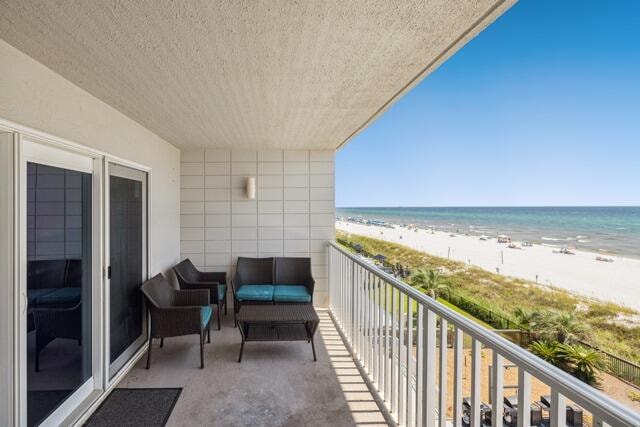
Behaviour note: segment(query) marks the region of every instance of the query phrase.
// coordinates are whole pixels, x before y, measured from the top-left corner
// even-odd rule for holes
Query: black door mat
[[[133,426],[141,426],[150,427],[165,426],[181,393],[182,388],[115,388],[84,425],[88,427]]]

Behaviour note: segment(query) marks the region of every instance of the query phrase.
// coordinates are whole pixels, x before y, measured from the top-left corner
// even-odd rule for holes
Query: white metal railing
[[[353,357],[359,360],[391,414],[399,425],[429,427],[503,425],[504,366],[508,365],[518,367],[517,388],[517,427],[531,426],[532,377],[538,380],[550,388],[551,404],[546,425],[553,427],[567,426],[567,399],[591,414],[593,426],[640,426],[640,414],[614,400],[493,332],[464,317],[347,251],[335,242],[329,242],[328,254],[329,270],[329,299],[330,311],[339,328],[349,342]],[[482,347],[492,350],[490,373],[492,379],[489,396],[491,416],[481,410]],[[470,349],[471,363],[469,377],[468,392],[464,393],[463,375],[465,371],[465,346]],[[450,352],[453,372],[449,381],[448,369]],[[469,397],[467,408],[463,411],[463,394]],[[448,404],[452,406],[451,416],[446,416]]]

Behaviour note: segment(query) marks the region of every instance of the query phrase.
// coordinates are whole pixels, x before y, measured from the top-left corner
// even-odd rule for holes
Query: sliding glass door
[[[17,325],[14,341],[17,359],[15,405],[19,425],[61,425],[80,405],[89,403],[96,395],[111,386],[146,342],[147,320],[140,287],[148,275],[148,172],[124,165],[101,154],[66,144],[19,135],[16,144],[18,204],[17,211],[18,270],[16,276],[15,311],[13,315]]]
[[[13,340],[16,362],[14,393],[14,407],[19,425],[62,426],[71,414],[113,385],[145,344],[147,333],[147,318],[140,287],[148,275],[148,171],[127,166],[102,154],[65,143],[18,134],[15,145],[17,203],[16,208],[16,287],[10,292],[16,309],[11,315],[17,324]]]
[[[147,235],[146,231],[147,213],[147,177],[145,172],[115,164],[109,163],[108,191],[109,245],[107,274],[109,295],[109,358],[110,362],[109,377],[113,377],[131,357],[144,343],[146,335],[146,323],[140,286],[147,277]]]
[[[75,402],[85,397],[94,387],[96,322],[94,317],[97,288],[95,277],[95,234],[98,227],[94,215],[100,207],[95,190],[100,188],[94,173],[94,162],[92,158],[34,143],[25,142],[22,168],[22,192],[24,196],[22,208],[22,234],[24,241],[24,273],[20,288],[25,305],[20,316],[21,380],[27,390],[21,394],[22,420],[30,427],[46,421],[53,424],[67,413]]]

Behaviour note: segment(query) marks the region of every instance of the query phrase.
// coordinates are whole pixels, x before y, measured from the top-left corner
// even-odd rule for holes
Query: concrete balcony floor
[[[151,369],[145,370],[146,357],[139,361],[118,386],[124,388],[173,387],[184,388],[168,422],[168,426],[214,425],[219,426],[387,426],[390,419],[377,402],[345,346],[327,311],[317,310],[321,321],[315,340],[318,361],[314,363],[310,344],[303,342],[282,342],[274,343],[250,342],[245,345],[242,363],[237,362],[241,339],[239,332],[234,326],[231,310],[224,318],[222,330],[218,332],[212,325],[211,342],[205,346],[205,369],[199,369],[199,348],[197,335],[165,339],[164,348],[159,348],[159,341],[154,342]]]

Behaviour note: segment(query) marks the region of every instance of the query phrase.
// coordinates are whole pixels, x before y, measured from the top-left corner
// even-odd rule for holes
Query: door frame
[[[140,180],[133,174],[137,173],[142,174],[143,206],[143,280],[148,279],[150,270],[149,217],[150,218],[149,188],[151,169],[137,166],[109,156],[105,156],[104,163],[104,254],[104,266],[105,270],[104,281],[105,326],[104,333],[104,356],[106,363],[104,373],[104,384],[108,386],[115,382],[119,381],[119,372],[126,368],[128,363],[145,344],[148,340],[148,320],[146,314],[143,318],[143,334],[113,362],[110,359],[110,279],[107,272],[111,262],[110,257],[110,179],[111,175],[134,180]],[[120,167],[132,170],[132,175],[126,169],[118,171]],[[112,370],[112,365],[116,366]]]
[[[15,363],[15,303],[18,298],[16,292],[17,258],[16,211],[15,172],[17,163],[15,153],[17,145],[17,134],[9,130],[0,129],[0,199],[4,201],[0,209],[0,274],[5,285],[0,287],[0,384],[4,385],[0,390],[0,424],[13,426],[16,422],[16,404],[15,389],[17,369]]]

